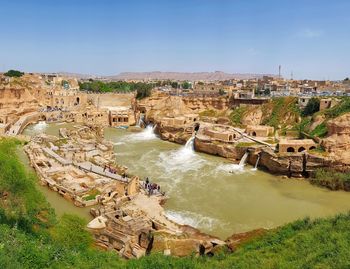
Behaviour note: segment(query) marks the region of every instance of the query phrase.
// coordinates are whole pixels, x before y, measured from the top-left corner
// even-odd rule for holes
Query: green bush
[[[327,135],[328,131],[327,127],[325,122],[322,122],[322,123],[315,127],[316,128],[309,133],[313,136],[320,137],[325,137]]]
[[[320,168],[315,171],[314,175],[310,178],[310,182],[313,184],[321,186],[326,187],[332,190],[350,190],[350,173],[343,173],[335,171],[331,169]]]
[[[24,73],[17,70],[10,70],[5,73],[4,74],[5,76],[12,77],[20,77],[24,75]]]
[[[230,119],[233,124],[233,125],[237,125],[237,126],[241,125],[241,120],[243,116],[246,111],[246,107],[240,107],[235,109],[231,112],[231,113],[229,117],[230,117]]]
[[[335,118],[345,113],[350,112],[350,98],[348,97],[344,97],[341,102],[332,108],[329,109],[325,111],[325,114],[327,118]]]
[[[302,113],[303,116],[308,116],[312,115],[317,112],[319,111],[320,107],[320,102],[319,98],[314,97],[312,98],[311,98],[303,110]]]

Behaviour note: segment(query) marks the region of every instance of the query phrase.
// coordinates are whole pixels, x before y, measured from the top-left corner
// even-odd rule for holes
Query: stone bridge
[[[6,134],[12,136],[18,135],[21,134],[21,133],[26,126],[32,123],[36,122],[41,119],[42,115],[42,113],[38,112],[33,112],[22,115],[11,127],[10,127]]]

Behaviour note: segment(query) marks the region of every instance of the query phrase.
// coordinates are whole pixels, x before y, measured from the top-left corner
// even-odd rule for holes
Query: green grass
[[[350,98],[348,97],[343,97],[340,103],[333,107],[333,108],[328,109],[323,113],[325,114],[327,118],[335,118],[342,115],[343,114],[350,112]]]
[[[83,200],[87,201],[92,200],[93,200],[97,197],[96,196],[100,194],[100,190],[99,192],[97,189],[93,189],[89,191],[86,197],[85,195],[83,198]]]
[[[245,107],[240,107],[235,109],[231,112],[231,113],[229,117],[233,125],[238,126],[242,125],[241,124],[241,120],[244,114],[247,110],[247,108]]]
[[[255,145],[259,145],[255,142],[240,142],[238,143],[237,143],[236,147],[250,147]]]
[[[328,130],[325,122],[323,122],[317,126],[316,127],[315,129],[310,132],[310,135],[318,137],[325,137],[327,134]]]
[[[332,190],[343,190],[350,191],[350,173],[343,173],[335,171],[331,169],[320,168],[315,171],[314,175],[310,178],[310,182],[313,184],[331,189]]]
[[[43,195],[35,188],[35,177],[27,172],[16,156],[15,151],[20,142],[12,140],[0,140],[0,200],[1,204],[0,225],[0,262],[1,268],[11,269],[24,268],[121,268],[138,269],[173,268],[189,269],[228,268],[303,268],[350,268],[350,214],[339,215],[331,218],[312,220],[306,218],[269,231],[262,237],[249,241],[240,247],[233,253],[221,252],[211,257],[187,257],[183,258],[167,257],[160,254],[155,254],[136,260],[127,261],[120,258],[114,251],[101,251],[95,248],[90,233],[84,229],[86,223],[81,219],[72,215],[65,215],[58,220]],[[331,178],[332,174],[327,172],[327,176]]]
[[[289,125],[293,126],[298,123],[298,119],[301,113],[298,107],[297,102],[297,98],[291,97],[279,97],[277,98],[273,98],[271,102],[266,104],[262,104],[263,116],[263,124],[266,125],[272,126],[276,129],[280,127],[282,128]]]

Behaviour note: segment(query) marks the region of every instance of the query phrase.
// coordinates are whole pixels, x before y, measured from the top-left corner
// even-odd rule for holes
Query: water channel
[[[272,228],[303,217],[318,217],[329,216],[350,210],[350,194],[342,191],[333,192],[326,189],[313,186],[304,180],[286,179],[257,170],[247,165],[243,168],[229,162],[223,158],[195,152],[191,148],[160,140],[153,132],[151,127],[137,133],[108,127],[105,131],[105,139],[114,142],[117,162],[127,166],[129,173],[137,175],[143,178],[147,176],[154,182],[159,183],[169,198],[165,206],[167,216],[180,223],[194,226],[205,232],[224,238],[234,233],[247,231],[258,228]],[[32,135],[43,132],[57,136],[60,127],[71,127],[75,124],[51,124],[39,123],[27,127],[24,131],[24,135]],[[53,207],[62,211],[61,207],[63,198],[57,199],[48,199]],[[45,196],[52,196],[45,191]]]

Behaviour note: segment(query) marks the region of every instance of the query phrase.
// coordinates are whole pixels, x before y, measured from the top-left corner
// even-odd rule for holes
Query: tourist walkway
[[[253,137],[248,135],[240,130],[240,129],[232,127],[234,130],[235,131],[242,135],[242,136],[247,138],[257,143],[259,143],[266,146],[270,147],[271,149],[275,149],[275,146],[272,145],[268,143],[257,139]]]
[[[108,169],[104,169],[103,167],[99,166],[96,165],[90,162],[83,162],[75,164],[78,168],[95,173],[100,175],[124,182],[128,182],[129,180],[128,178],[124,178],[118,174],[115,174],[108,171]]]

